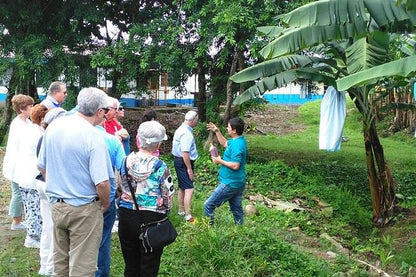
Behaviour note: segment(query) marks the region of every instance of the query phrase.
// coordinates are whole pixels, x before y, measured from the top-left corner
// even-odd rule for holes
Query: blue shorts
[[[189,179],[189,177],[186,166],[182,157],[174,157],[174,166],[177,174],[179,186],[179,188],[184,190],[187,189],[193,189],[193,181]],[[194,169],[194,161],[191,160],[191,165],[193,171]]]

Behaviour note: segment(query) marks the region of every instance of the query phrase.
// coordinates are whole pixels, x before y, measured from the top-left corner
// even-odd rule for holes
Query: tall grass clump
[[[288,276],[315,276],[325,272],[326,265],[307,254],[300,252],[276,235],[269,224],[260,224],[250,221],[240,227],[227,224],[217,224],[210,228],[207,220],[198,220],[194,225],[182,225],[178,239],[174,247],[166,248],[162,261],[161,276],[269,276],[277,276],[281,275]]]
[[[367,228],[371,226],[371,214],[368,207],[362,206],[360,196],[352,194],[345,186],[327,183],[323,177],[318,174],[312,175],[305,175],[296,168],[292,168],[280,161],[274,161],[263,165],[253,164],[247,166],[247,173],[248,177],[247,188],[247,193],[252,194],[277,195],[281,199],[289,201],[297,198],[301,199],[304,205],[316,208],[318,201],[323,201],[332,207],[334,213],[329,216],[331,221],[337,221],[343,226],[346,224],[351,224],[359,228]],[[309,217],[317,216],[311,213]],[[320,229],[318,225],[316,230]],[[321,220],[316,223],[320,224]]]

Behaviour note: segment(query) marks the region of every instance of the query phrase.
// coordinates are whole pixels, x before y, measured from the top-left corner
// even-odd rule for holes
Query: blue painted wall
[[[154,103],[149,103],[149,99],[141,100],[143,99],[127,98],[120,98],[120,101],[127,107],[138,107],[145,106],[154,105]],[[171,105],[184,105],[193,106],[194,104],[194,100],[192,99],[167,99],[167,101],[163,100],[158,100],[157,106]]]
[[[301,98],[299,94],[266,94],[262,97],[271,104],[290,105],[301,105],[307,102],[322,99],[324,95],[311,95],[305,98]],[[146,103],[142,103],[143,100],[132,98],[120,98],[120,101],[127,107],[132,107],[149,106],[149,100],[144,100]],[[171,105],[173,106],[177,105],[181,105],[194,106],[194,99],[167,99],[167,105]],[[6,94],[0,93],[0,102],[4,102],[6,98]],[[165,100],[159,100],[158,105],[162,106],[166,105]],[[38,95],[42,101],[45,97],[45,95]]]
[[[299,94],[266,94],[262,96],[265,100],[271,104],[290,105],[301,105],[307,102],[318,100],[323,98],[323,95],[309,95],[309,96],[305,98],[301,98]]]

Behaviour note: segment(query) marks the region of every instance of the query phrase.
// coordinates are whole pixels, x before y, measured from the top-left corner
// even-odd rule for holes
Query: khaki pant
[[[94,276],[97,266],[97,262],[99,246],[101,241],[103,225],[103,216],[100,208],[102,203],[98,202],[92,202],[86,205],[76,207],[63,202],[52,204],[52,217],[54,225],[53,235],[54,247],[53,251],[54,267],[54,272],[53,276],[68,276],[72,277],[79,276]]]

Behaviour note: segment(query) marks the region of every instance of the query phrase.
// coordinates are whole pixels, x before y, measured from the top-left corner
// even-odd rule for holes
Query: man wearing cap
[[[40,103],[45,106],[50,110],[61,106],[61,104],[65,101],[67,94],[66,86],[63,82],[58,81],[52,82],[49,87],[47,97]]]
[[[104,139],[94,127],[102,121],[107,110],[107,95],[102,91],[96,88],[85,88],[80,91],[77,100],[79,107],[78,112],[72,115],[61,117],[53,121],[46,130],[38,159],[38,167],[46,179],[46,193],[52,206],[53,232],[53,242],[54,276],[93,276],[96,270],[98,251],[101,240],[103,227],[103,213],[110,205],[110,188],[109,179],[114,178],[108,153]]]
[[[193,133],[193,128],[198,124],[198,112],[190,110],[185,115],[185,119],[179,128],[175,131],[172,144],[172,153],[174,157],[174,166],[177,174],[179,186],[178,199],[178,215],[185,215],[185,220],[192,223],[194,220],[191,214],[191,207],[192,197],[194,189],[193,185],[194,173],[194,161],[198,158],[198,154]]]

